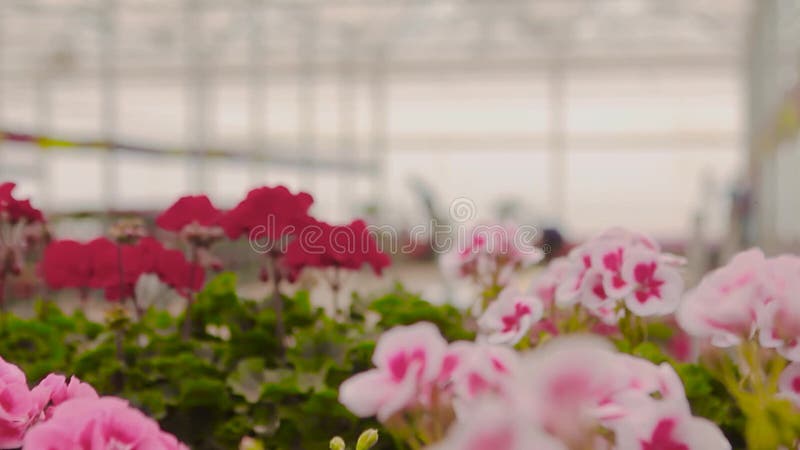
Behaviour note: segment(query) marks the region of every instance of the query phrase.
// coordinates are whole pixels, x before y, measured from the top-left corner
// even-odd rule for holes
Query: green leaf
[[[229,375],[227,379],[227,383],[235,393],[244,397],[247,402],[252,403],[256,403],[261,396],[265,385],[269,382],[275,382],[275,377],[265,369],[265,363],[263,359],[259,358],[248,358],[239,361],[234,372]]]

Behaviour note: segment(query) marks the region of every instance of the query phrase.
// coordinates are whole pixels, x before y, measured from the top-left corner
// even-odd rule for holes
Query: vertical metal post
[[[313,9],[309,8],[305,11],[305,31],[301,33],[298,45],[298,56],[301,66],[299,77],[298,93],[298,157],[311,163],[317,156],[317,144],[316,140],[317,128],[317,116],[316,112],[317,104],[316,91],[317,85],[316,62],[317,40],[316,19]],[[300,165],[301,174],[300,179],[302,187],[313,192],[315,185],[315,173],[311,167]]]
[[[267,167],[264,154],[268,154],[266,147],[267,121],[266,56],[264,40],[267,28],[265,25],[266,17],[262,0],[249,0],[249,45],[248,98],[249,138],[250,150],[253,160],[249,166],[248,178],[254,185],[263,181]]]
[[[556,58],[551,67],[548,76],[548,103],[549,109],[548,142],[550,153],[550,200],[553,217],[562,227],[566,219],[566,192],[565,185],[567,181],[567,149],[565,133],[565,116],[566,84],[563,62]]]
[[[376,49],[372,62],[369,78],[369,96],[370,114],[369,145],[371,152],[369,159],[372,166],[372,198],[379,205],[387,205],[387,188],[386,169],[390,147],[388,131],[389,126],[390,114],[388,102],[388,80],[386,72],[387,56],[382,49]]]
[[[51,84],[49,63],[45,62],[42,66],[39,67],[39,72],[36,77],[35,88],[35,128],[38,134],[42,136],[48,136],[51,131],[52,121],[52,88]],[[40,141],[36,157],[35,172],[37,180],[38,190],[37,194],[42,208],[46,210],[50,209],[52,204],[52,188],[50,178],[49,161],[47,157],[48,150],[46,143]]]
[[[338,107],[337,115],[338,123],[338,158],[343,161],[360,159],[357,147],[356,132],[356,121],[355,98],[357,94],[356,83],[356,70],[355,63],[357,56],[353,54],[357,51],[353,30],[345,29],[342,33],[342,44],[340,58],[337,101]],[[353,197],[353,183],[347,173],[338,173],[337,180],[339,189],[337,211],[344,215],[348,214],[348,200]]]
[[[186,107],[186,141],[187,161],[190,189],[196,192],[201,192],[206,190],[208,184],[207,175],[207,160],[205,155],[200,153],[208,149],[210,130],[210,123],[208,119],[210,114],[210,104],[208,100],[209,88],[209,77],[204,44],[203,22],[202,18],[204,1],[196,0],[184,0],[183,22],[184,32],[184,43],[186,47],[185,76],[186,89],[185,93]]]
[[[107,144],[103,157],[103,169],[102,180],[103,206],[109,215],[113,210],[117,208],[118,192],[119,165],[120,161],[112,144],[116,140],[118,105],[117,99],[118,89],[117,85],[116,56],[117,48],[116,35],[117,0],[103,0],[103,13],[100,17],[100,59],[101,111],[100,124],[102,138]]]

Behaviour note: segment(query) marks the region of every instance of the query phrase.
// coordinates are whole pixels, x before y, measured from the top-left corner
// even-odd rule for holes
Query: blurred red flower
[[[216,225],[222,214],[212,203],[206,195],[197,195],[195,196],[184,196],[179,199],[157,217],[156,221],[156,225],[164,230],[178,232],[190,224],[195,224],[208,227]]]
[[[99,238],[87,243],[82,243],[69,240],[54,241],[46,248],[40,266],[40,272],[48,286],[55,289],[71,287],[103,289],[106,300],[119,300],[133,295],[136,283],[142,274],[153,273],[163,282],[182,294],[189,290],[198,291],[204,283],[205,272],[201,266],[189,263],[179,250],[167,249],[159,241],[146,236],[134,244],[117,244],[106,238]]]
[[[236,239],[245,234],[252,239],[264,239],[272,243],[278,242],[286,236],[296,234],[302,227],[310,222],[308,211],[313,202],[313,196],[304,192],[294,194],[283,186],[269,187],[265,186],[251,190],[241,202],[220,219],[220,224],[229,238]]]
[[[0,183],[0,216],[6,216],[8,221],[13,224],[24,221],[28,223],[44,222],[44,218],[41,211],[33,207],[29,199],[21,200],[17,199],[11,194],[17,184],[11,182]]]
[[[324,268],[329,267],[350,270],[359,270],[365,265],[369,265],[376,274],[380,275],[383,269],[391,264],[390,258],[380,250],[378,243],[363,220],[356,220],[346,225],[331,225],[321,221],[317,221],[305,227],[289,245],[282,263],[288,270],[290,279],[295,278],[306,267]]]

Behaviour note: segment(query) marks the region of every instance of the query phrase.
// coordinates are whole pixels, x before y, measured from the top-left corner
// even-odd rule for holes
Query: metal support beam
[[[317,155],[317,84],[318,80],[316,58],[318,41],[316,18],[313,10],[306,10],[306,29],[298,43],[298,59],[300,63],[297,91],[298,97],[298,149],[301,153],[298,157],[308,159],[314,159]],[[306,189],[313,192],[315,187],[315,174],[310,171],[303,171],[300,175],[301,188]]]
[[[562,65],[557,61],[552,64],[548,79],[548,101],[549,111],[548,146],[550,150],[550,196],[551,210],[554,218],[562,227],[566,216],[566,191],[565,186],[568,174],[567,161],[566,131],[565,126],[566,74]]]
[[[267,28],[262,25],[266,22],[266,12],[263,5],[263,0],[249,0],[249,26],[248,47],[250,66],[247,82],[248,97],[247,102],[249,121],[249,144],[254,163],[249,166],[248,173],[250,182],[254,185],[262,183],[266,177],[267,165],[264,161],[264,155],[269,153],[269,149],[265,148],[267,144],[267,114],[267,97],[265,61],[266,57],[266,47],[265,43]]]
[[[183,23],[185,51],[185,81],[186,87],[185,96],[187,167],[189,178],[189,189],[195,192],[204,192],[208,186],[206,160],[200,151],[208,146],[211,125],[209,120],[210,112],[209,92],[210,88],[208,64],[208,55],[204,51],[204,39],[202,19],[202,0],[184,0]]]
[[[390,150],[388,135],[390,120],[388,82],[386,71],[386,61],[387,55],[378,48],[374,56],[374,61],[369,74],[369,91],[370,121],[369,138],[370,158],[373,162],[371,198],[379,205],[388,205],[388,195],[386,187],[389,182],[386,178],[388,158]]]
[[[36,90],[35,95],[35,127],[38,133],[45,136],[49,136],[51,132],[52,122],[52,84],[50,78],[50,68],[44,63],[40,68],[40,72],[35,81]],[[38,187],[37,200],[44,210],[50,209],[52,205],[52,191],[48,152],[46,145],[39,145],[35,158],[36,176],[36,183]]]
[[[100,85],[101,105],[100,127],[103,141],[112,142],[116,140],[118,108],[118,89],[116,81],[117,47],[116,33],[117,23],[117,0],[104,0],[104,8],[103,13],[99,18],[102,32],[99,44],[100,50],[100,71],[101,81]],[[110,149],[103,154],[103,164],[102,185],[101,189],[104,209],[110,212],[118,208],[117,203],[118,199],[119,161],[117,154]]]
[[[337,117],[338,121],[338,150],[339,158],[346,160],[349,156],[360,160],[357,138],[357,131],[355,102],[357,94],[357,68],[353,61],[355,56],[344,51],[340,60],[340,70],[338,81],[337,101],[338,105]],[[345,215],[350,206],[349,202],[353,197],[353,188],[355,184],[351,178],[340,175],[337,180],[339,190],[336,210]],[[342,31],[342,48],[357,49],[353,30],[347,29]]]

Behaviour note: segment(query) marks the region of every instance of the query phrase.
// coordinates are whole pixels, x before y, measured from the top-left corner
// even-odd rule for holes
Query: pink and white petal
[[[623,277],[622,270],[627,251],[625,243],[613,241],[611,242],[603,242],[593,247],[591,258],[592,258],[592,267],[597,269],[602,273],[603,283],[603,287],[607,295],[613,298],[621,298],[629,293],[633,287],[629,281]]]
[[[411,406],[419,400],[421,389],[418,380],[413,376],[414,370],[413,366],[406,377],[398,384],[393,384],[382,403],[378,408],[376,416],[379,421],[384,422],[398,412]],[[411,364],[414,366],[421,363],[415,362]]]
[[[602,308],[614,307],[618,299],[609,296],[605,290],[603,279],[603,272],[595,268],[591,268],[586,271],[584,283],[585,287],[580,297],[581,304],[593,311]]]
[[[800,363],[791,363],[784,369],[779,378],[778,386],[780,395],[790,400],[798,407],[800,407]]]
[[[578,302],[580,296],[584,289],[586,272],[591,266],[591,258],[585,249],[575,249],[570,254],[569,260],[572,266],[565,270],[561,281],[557,287],[555,293],[556,304],[561,307],[566,307],[571,306]]]
[[[800,362],[800,342],[796,339],[777,348],[777,352],[782,356],[788,360],[792,362]]]
[[[442,361],[447,349],[447,343],[435,325],[427,322],[422,322],[407,326],[397,326],[383,333],[378,340],[372,359],[377,368],[388,368],[392,359],[400,353],[411,354],[416,352],[424,356],[426,362],[422,368],[421,379],[428,381],[434,380],[438,374]]]
[[[441,442],[430,448],[430,450],[568,450],[565,445],[543,431],[538,429],[515,411],[509,411],[509,405],[503,402],[493,401],[483,401],[467,410],[463,410],[459,416],[459,420],[451,427],[445,439]]]
[[[732,446],[717,425],[706,419],[698,417],[692,417],[687,419],[686,423],[680,428],[679,432],[688,445],[689,450],[731,450]]]
[[[625,297],[625,303],[627,308],[631,310],[634,314],[644,317],[658,315],[665,315],[673,313],[679,306],[684,284],[682,276],[673,268],[663,265],[656,268],[653,278],[661,284],[658,289],[657,296],[653,291],[649,291],[648,295],[647,287],[643,288],[636,287],[630,295]],[[645,297],[644,301],[637,295]],[[644,293],[642,294],[636,294],[640,292]]]
[[[387,398],[393,395],[396,388],[395,384],[390,380],[389,376],[378,369],[373,369],[368,371],[357,374],[347,379],[340,385],[339,392],[339,402],[354,414],[359,417],[370,417],[376,415],[380,408],[386,401]]]

